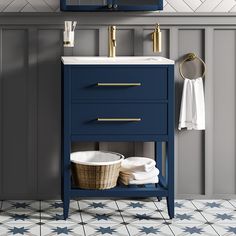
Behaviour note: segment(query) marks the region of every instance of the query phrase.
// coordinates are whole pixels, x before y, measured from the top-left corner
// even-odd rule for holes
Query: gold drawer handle
[[[102,122],[140,122],[141,120],[141,118],[97,118],[97,121]]]
[[[141,83],[97,83],[97,86],[141,86]]]

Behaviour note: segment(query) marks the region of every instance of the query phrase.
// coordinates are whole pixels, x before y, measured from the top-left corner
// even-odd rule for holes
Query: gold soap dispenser
[[[152,32],[153,48],[153,52],[155,52],[160,53],[162,50],[162,34],[160,29],[160,25],[158,23],[155,28],[153,34]]]

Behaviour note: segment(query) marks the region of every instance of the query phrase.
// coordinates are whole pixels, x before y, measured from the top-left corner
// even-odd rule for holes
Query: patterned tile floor
[[[160,202],[154,199],[143,199],[139,200],[135,199],[115,200],[98,200],[91,199],[87,200],[71,201],[70,208],[70,216],[65,222],[62,217],[62,203],[58,201],[0,201],[0,236],[14,235],[18,236],[22,235],[35,236],[51,236],[58,235],[63,236],[68,235],[77,236],[95,236],[99,235],[130,236],[155,235],[164,236],[169,236],[173,235],[180,236],[184,235],[225,236],[236,235],[236,200],[177,200],[175,205],[176,215],[175,219],[169,220],[168,218],[165,199]]]

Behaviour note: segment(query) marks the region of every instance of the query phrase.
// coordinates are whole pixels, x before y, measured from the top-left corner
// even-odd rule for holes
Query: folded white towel
[[[178,129],[181,130],[181,128],[186,128],[189,130],[204,130],[205,128],[205,109],[204,94],[203,83],[202,78],[199,78],[195,79],[185,79],[184,82],[182,97],[180,115],[179,121],[179,125]]]
[[[121,171],[126,172],[148,172],[152,170],[155,167],[156,163],[155,161],[149,158],[141,157],[129,157],[125,159],[124,159],[121,164]]]
[[[128,178],[131,180],[140,180],[149,179],[159,175],[159,170],[157,168],[153,167],[153,169],[149,172],[141,172],[125,171],[120,171],[120,174],[119,175],[123,177]]]
[[[138,185],[147,184],[151,184],[158,183],[159,181],[159,180],[158,176],[156,176],[154,177],[149,179],[143,180],[131,180],[121,177],[119,177],[119,181],[125,185]]]

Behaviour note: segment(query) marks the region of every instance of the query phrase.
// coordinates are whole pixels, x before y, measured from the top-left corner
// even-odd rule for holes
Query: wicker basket
[[[120,154],[111,152],[91,151],[87,151],[83,152],[79,152],[73,153],[71,155],[72,174],[74,185],[77,187],[85,189],[108,189],[112,188],[116,186],[121,164],[121,162],[124,158],[124,156]]]

